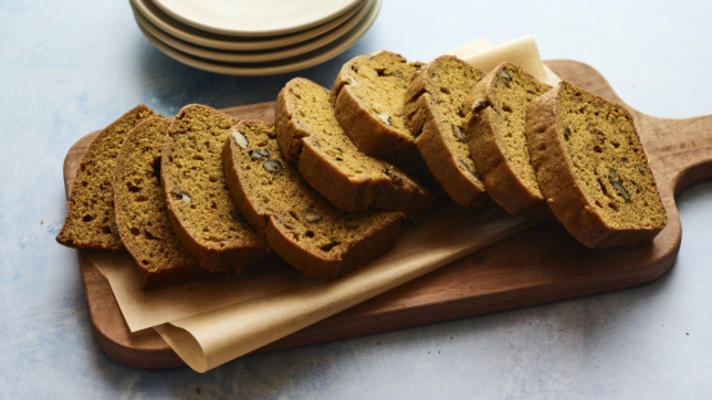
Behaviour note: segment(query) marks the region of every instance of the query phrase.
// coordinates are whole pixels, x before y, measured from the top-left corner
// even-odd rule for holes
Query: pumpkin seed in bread
[[[512,63],[503,63],[487,74],[475,87],[464,103],[471,109],[465,120],[465,132],[470,136],[472,157],[478,172],[490,197],[509,213],[540,217],[547,217],[551,215],[537,182],[530,159],[525,134],[526,113],[528,104],[551,87],[539,81]]]
[[[441,56],[430,62],[411,82],[405,96],[405,113],[409,127],[419,151],[433,176],[453,201],[462,206],[470,206],[477,205],[487,198],[484,186],[479,177],[472,159],[468,137],[463,129],[464,119],[466,115],[465,99],[475,85],[483,76],[482,72],[454,56]]]
[[[183,107],[175,118],[164,144],[161,162],[161,178],[171,223],[181,243],[199,262],[201,267],[213,271],[237,270],[262,258],[268,251],[264,243],[248,225],[238,211],[229,195],[222,170],[221,149],[237,119],[206,106],[193,104]]]
[[[364,211],[371,209],[403,211],[411,219],[419,219],[433,201],[433,196],[401,171],[389,163],[369,156],[362,152],[358,148],[344,132],[336,119],[333,107],[330,102],[328,90],[306,78],[294,78],[280,91],[276,105],[275,129],[282,153],[289,161],[294,163],[306,182],[334,205],[346,211]]]
[[[223,151],[225,174],[230,191],[241,212],[247,220],[277,254],[294,267],[317,279],[335,279],[381,255],[394,245],[403,214],[399,212],[384,212],[346,213],[337,209],[304,182],[297,171],[281,154],[273,126],[259,121],[242,121],[233,128],[234,134],[226,141]]]
[[[638,244],[651,240],[666,224],[666,216],[656,183],[630,113],[621,105],[611,102],[566,82],[562,82],[555,88],[531,103],[527,115],[527,135],[531,158],[537,179],[552,211],[570,233],[581,243],[592,248],[609,246]]]
[[[68,209],[66,218],[61,230],[56,239],[60,243],[69,247],[115,250],[123,250],[123,244],[115,228],[114,199],[112,188],[112,181],[116,158],[127,135],[137,124],[154,114],[152,110],[144,105],[139,105],[102,130],[89,146],[80,163],[68,197],[67,205]]]
[[[128,135],[117,158],[113,182],[114,201],[117,227],[122,241],[128,251],[135,260],[141,274],[141,283],[145,289],[194,279],[207,275],[205,270],[200,269],[194,258],[182,248],[174,234],[169,222],[162,188],[160,182],[160,170],[161,152],[165,137],[170,127],[170,120],[160,116],[153,116],[138,124]]]

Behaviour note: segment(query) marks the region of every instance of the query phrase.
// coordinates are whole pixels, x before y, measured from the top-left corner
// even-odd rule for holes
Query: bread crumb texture
[[[470,152],[468,136],[463,132],[464,119],[467,113],[464,103],[467,96],[475,85],[483,76],[482,72],[473,68],[457,58],[450,56],[443,56],[430,63],[422,73],[426,74],[422,95],[431,97],[430,103],[436,111],[433,114],[437,126],[447,147],[460,166],[472,175],[477,176]],[[415,131],[414,136],[418,136],[421,131]]]
[[[536,98],[551,89],[551,87],[537,80],[524,72],[518,67],[512,64],[506,64],[497,69],[492,84],[491,106],[495,113],[494,125],[497,144],[507,160],[513,167],[522,182],[528,190],[541,196],[541,192],[532,166],[525,135],[526,115],[528,104]],[[476,103],[470,105],[476,107]]]
[[[578,183],[591,204],[593,204],[607,225],[617,230],[632,229],[659,229],[666,224],[666,214],[647,159],[630,114],[621,106],[579,89],[569,84],[563,84],[557,102],[557,111],[559,130]]]
[[[361,260],[352,251],[359,242],[366,240],[377,232],[400,222],[403,214],[396,212],[346,213],[334,207],[305,183],[296,169],[281,155],[274,127],[258,121],[242,121],[233,131],[229,145],[230,156],[234,165],[233,169],[240,187],[233,191],[233,196],[241,196],[246,207],[255,211],[251,214],[245,211],[252,224],[265,236],[270,224],[291,244],[286,247],[268,241],[271,247],[282,257],[296,267],[317,278],[324,279],[335,278],[356,264],[363,264],[374,258],[378,254],[364,254]],[[332,262],[333,271],[326,271],[313,265]],[[394,238],[390,238],[390,243],[383,247],[379,254],[391,246]],[[334,152],[333,157],[339,156]]]
[[[261,242],[237,210],[228,192],[222,168],[221,153],[222,147],[237,120],[210,107],[199,105],[190,105],[183,108],[176,117],[172,125],[169,138],[165,144],[162,163],[162,173],[164,188],[169,210],[194,242],[203,248],[217,251],[248,247],[261,247]]]
[[[410,134],[404,114],[404,98],[408,85],[412,78],[423,66],[419,63],[409,63],[401,55],[385,51],[381,51],[356,57],[346,64],[342,85],[348,85],[349,89],[354,96],[358,98],[367,111],[378,118],[382,124],[393,129],[406,140],[410,140]],[[338,95],[340,87],[335,90],[334,95]]]
[[[364,211],[368,209],[401,210],[416,218],[426,211],[432,200],[429,193],[404,173],[388,162],[371,157],[362,152],[346,134],[337,121],[334,109],[329,100],[329,90],[305,78],[295,78],[286,84],[278,99],[277,112],[278,141],[284,154],[293,162],[299,162],[299,171],[308,183],[336,206],[349,211]],[[301,151],[308,146],[309,152]]]
[[[345,133],[336,119],[333,107],[329,101],[329,91],[315,83],[303,78],[296,78],[286,84],[284,91],[286,112],[291,116],[290,120],[300,131],[302,137],[296,137],[289,149],[296,149],[296,152],[287,153],[291,161],[296,162],[301,152],[302,142],[307,143],[347,176],[357,179],[376,179],[381,177],[388,163],[366,155],[360,151],[349,137]]]
[[[116,160],[122,145],[128,134],[137,124],[154,114],[152,110],[144,105],[139,105],[102,130],[91,143],[79,166],[71,188],[67,204],[68,212],[63,226],[57,237],[57,241],[70,247],[116,250],[122,250],[123,246],[115,226],[114,200],[112,182]]]
[[[468,110],[465,101],[475,85],[482,79],[483,73],[454,56],[441,56],[430,62],[411,83],[406,94],[405,110],[410,129],[416,140],[417,146],[433,175],[454,201],[463,206],[469,206],[478,203],[484,191],[484,187],[477,172],[470,149],[470,136],[463,127]]]
[[[164,140],[170,128],[170,120],[159,116],[154,116],[139,124],[130,134],[123,146],[117,160],[114,184],[116,219],[119,233],[124,244],[141,269],[150,275],[173,273],[177,275],[182,274],[184,269],[195,267],[197,262],[181,246],[170,225],[160,179],[161,153]]]

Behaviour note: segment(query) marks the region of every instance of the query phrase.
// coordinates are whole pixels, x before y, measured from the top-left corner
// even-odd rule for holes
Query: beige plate
[[[193,45],[179,40],[161,31],[147,21],[135,10],[134,14],[137,23],[162,43],[186,54],[215,61],[238,63],[256,63],[281,60],[298,56],[323,47],[345,35],[364,18],[368,15],[376,0],[367,0],[367,6],[362,8],[355,16],[334,30],[315,39],[293,46],[272,51],[260,52],[232,52],[216,51]]]
[[[167,46],[153,36],[139,25],[139,27],[150,42],[163,53],[180,62],[200,69],[223,74],[249,76],[279,74],[307,68],[328,60],[344,52],[366,33],[377,16],[382,4],[382,0],[375,0],[375,4],[364,19],[346,35],[324,47],[303,55],[277,62],[245,64],[215,62],[191,56]]]
[[[356,6],[334,19],[307,30],[281,36],[258,38],[245,38],[225,36],[204,32],[184,24],[168,16],[159,9],[148,0],[129,0],[135,11],[156,27],[168,34],[184,41],[201,46],[215,49],[239,51],[264,50],[288,46],[309,40],[333,30],[352,17],[366,4],[366,0],[360,1]]]
[[[342,14],[355,5],[360,0],[231,0],[152,0],[156,5],[168,15],[186,24],[201,30],[231,36],[270,36],[286,34],[306,29],[321,24]]]

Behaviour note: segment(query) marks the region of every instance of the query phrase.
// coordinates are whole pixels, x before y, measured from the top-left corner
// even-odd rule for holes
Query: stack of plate
[[[178,61],[204,70],[231,75],[268,75],[288,72],[306,68],[328,60],[342,53],[357,41],[369,28],[379,12],[382,0],[234,0],[130,0],[137,24],[148,40],[162,52]]]

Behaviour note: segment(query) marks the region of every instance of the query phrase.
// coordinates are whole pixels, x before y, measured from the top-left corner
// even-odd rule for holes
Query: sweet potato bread
[[[128,135],[117,158],[113,182],[114,201],[117,227],[122,241],[128,251],[135,260],[141,274],[141,283],[144,288],[151,288],[195,279],[207,275],[206,271],[199,268],[195,259],[182,248],[170,225],[160,180],[161,152],[165,137],[170,127],[170,120],[160,116],[153,116],[138,124]]]
[[[418,220],[433,202],[433,196],[404,173],[390,163],[371,157],[360,151],[343,130],[336,119],[333,107],[330,102],[328,90],[306,78],[294,78],[280,91],[276,105],[275,129],[282,154],[291,162],[296,164],[301,175],[308,184],[337,207],[347,211],[365,211],[371,209],[403,211],[410,219]]]
[[[68,211],[62,228],[56,239],[60,243],[67,246],[80,248],[119,250],[124,248],[115,226],[114,201],[112,182],[116,158],[127,135],[137,124],[154,114],[152,110],[144,105],[138,105],[102,130],[89,146],[79,166],[68,197],[67,205]]]
[[[408,129],[404,113],[404,98],[408,85],[413,77],[423,66],[419,63],[410,63],[399,54],[385,51],[379,51],[374,53],[355,57],[342,66],[333,86],[330,96],[335,109],[336,117],[346,133],[363,152],[374,157],[386,160],[398,166],[412,176],[427,183],[432,179]]]
[[[452,200],[458,204],[465,207],[479,205],[487,198],[484,186],[480,179],[475,167],[470,149],[469,138],[463,127],[466,114],[465,99],[477,82],[482,78],[483,74],[465,62],[453,56],[441,56],[430,62],[411,82],[405,96],[405,113],[409,127],[419,151],[431,173]]]
[[[487,74],[474,88],[466,103],[470,110],[465,122],[465,131],[471,138],[472,159],[490,197],[509,213],[540,217],[547,217],[551,215],[539,187],[531,164],[524,132],[527,107],[535,98],[549,90],[550,86],[538,81],[515,65],[510,63],[503,63]]]
[[[555,88],[532,102],[528,108],[526,134],[536,177],[552,211],[571,234],[581,243],[592,248],[616,245],[632,245],[649,241],[665,226],[667,219],[656,183],[630,113],[621,105],[611,102],[566,82],[562,82]]]
[[[202,267],[216,272],[240,269],[259,260],[268,252],[266,245],[249,226],[237,209],[230,197],[222,170],[221,151],[224,143],[237,120],[208,106],[187,105],[179,111],[172,124],[163,146],[161,164],[161,178],[169,216],[174,230],[184,248],[197,258]]]
[[[259,121],[242,121],[234,127],[223,148],[223,160],[227,182],[234,200],[247,220],[277,254],[294,267],[317,279],[335,279],[381,255],[394,245],[403,214],[399,212],[346,213],[334,207],[304,182],[294,167],[287,162],[280,152],[273,126]]]

